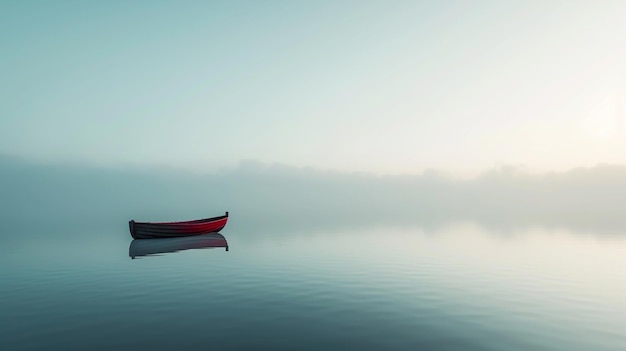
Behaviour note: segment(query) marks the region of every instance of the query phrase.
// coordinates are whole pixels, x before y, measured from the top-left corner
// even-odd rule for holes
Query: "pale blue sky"
[[[416,173],[430,167],[461,173],[472,173],[501,163],[523,165],[531,170],[544,171],[607,163],[626,163],[626,126],[623,121],[626,80],[626,1],[220,1],[1,1],[0,10],[0,153],[49,162],[75,162],[105,165],[162,165],[207,171],[230,166],[247,159],[336,170],[384,173]]]

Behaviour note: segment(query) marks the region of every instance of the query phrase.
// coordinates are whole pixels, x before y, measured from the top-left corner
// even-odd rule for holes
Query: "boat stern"
[[[137,238],[134,233],[134,226],[135,222],[136,221],[132,220],[130,221],[129,222],[129,228],[131,236],[135,239],[137,239]]]

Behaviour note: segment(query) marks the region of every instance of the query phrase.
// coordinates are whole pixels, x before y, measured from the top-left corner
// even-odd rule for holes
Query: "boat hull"
[[[190,221],[178,222],[136,222],[132,219],[129,223],[129,228],[131,235],[134,239],[174,238],[220,232],[224,228],[228,220],[228,211],[225,215],[216,217]]]

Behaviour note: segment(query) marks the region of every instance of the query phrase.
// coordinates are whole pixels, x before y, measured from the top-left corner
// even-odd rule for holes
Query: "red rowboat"
[[[203,234],[218,232],[225,227],[228,219],[228,211],[225,215],[216,217],[197,220],[178,222],[136,222],[133,220],[129,221],[129,227],[131,235],[134,239],[165,238],[189,236]]]

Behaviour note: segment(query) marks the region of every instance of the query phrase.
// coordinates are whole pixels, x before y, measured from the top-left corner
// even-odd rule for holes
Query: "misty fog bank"
[[[129,219],[152,221],[181,220],[212,216],[228,211],[240,223],[247,223],[241,230],[297,230],[301,227],[363,226],[377,224],[416,224],[435,227],[456,220],[474,220],[486,225],[505,228],[528,225],[566,226],[586,230],[601,230],[619,233],[626,227],[623,202],[626,197],[626,166],[601,166],[541,175],[531,175],[511,167],[491,170],[472,180],[454,180],[433,172],[410,176],[379,176],[329,172],[244,161],[238,168],[206,175],[195,175],[173,170],[144,169],[118,170],[73,166],[32,164],[14,158],[0,157],[0,215],[5,231],[44,225],[52,227],[103,225],[116,225],[123,231]]]

